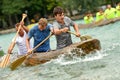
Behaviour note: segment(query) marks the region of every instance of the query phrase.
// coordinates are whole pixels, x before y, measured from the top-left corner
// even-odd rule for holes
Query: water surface
[[[12,71],[8,68],[2,69],[0,69],[0,80],[120,80],[120,76],[119,78],[120,72],[120,32],[120,22],[116,22],[111,24],[99,27],[84,29],[80,30],[81,35],[90,35],[94,38],[96,38],[100,40],[102,49],[101,51],[97,51],[95,54],[89,55],[83,58],[78,57],[74,56],[73,57],[72,59],[66,59],[63,54],[58,58],[50,61],[50,62],[32,67],[20,67],[16,69],[18,70]],[[10,33],[12,34],[0,35],[0,46],[1,44],[3,48],[6,53],[9,43],[10,45],[11,40],[14,36],[14,33]],[[51,42],[53,49],[55,49],[55,39],[56,38],[52,37]],[[72,36],[73,42],[77,42],[80,41],[79,39],[74,36]],[[80,23],[80,21],[77,21],[75,22]],[[16,50],[17,49],[13,50],[16,51]]]

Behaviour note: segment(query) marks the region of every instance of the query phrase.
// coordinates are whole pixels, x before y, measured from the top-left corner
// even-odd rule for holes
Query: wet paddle
[[[83,35],[85,36],[80,36],[80,40],[83,41],[87,40],[88,39],[92,39],[92,37],[88,35]],[[67,32],[74,35],[76,35],[76,34],[70,31]]]
[[[32,53],[27,53],[27,54],[17,59],[10,64],[10,66],[11,70],[15,70],[18,66],[20,66],[27,57],[28,56]],[[52,33],[47,37],[35,47],[32,49],[32,52],[35,50],[47,40],[53,35]]]
[[[3,58],[0,64],[0,67],[3,68],[4,68],[9,64],[10,60],[10,54],[12,53],[7,53]],[[11,44],[12,46],[15,41],[17,37],[21,27],[21,25],[20,25],[16,34],[14,38],[13,37],[13,42]],[[27,16],[26,14],[22,14],[22,21],[21,19],[22,23]]]

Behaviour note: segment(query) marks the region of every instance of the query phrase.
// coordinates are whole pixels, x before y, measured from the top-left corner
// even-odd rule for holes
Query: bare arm
[[[9,47],[8,50],[8,52],[10,55],[12,51],[15,45],[15,44],[14,40]]]
[[[27,34],[29,31],[29,29],[23,24],[25,23],[21,21],[20,23],[22,28],[24,29]]]
[[[29,51],[30,49],[30,40],[27,36],[26,42],[26,46]]]
[[[68,31],[69,30],[66,26],[65,28],[59,29],[54,29],[52,30],[54,34],[59,35],[62,33],[64,33]]]
[[[78,27],[78,24],[73,23],[75,24],[73,26],[76,33],[76,36],[79,37],[80,35]]]
[[[27,34],[29,31],[29,30],[26,26],[22,26],[22,27],[25,31]]]

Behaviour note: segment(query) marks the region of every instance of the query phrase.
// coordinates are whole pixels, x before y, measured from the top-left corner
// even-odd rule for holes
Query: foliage
[[[52,16],[52,12],[55,6],[62,6],[65,10],[68,13],[72,16],[74,15],[73,12],[74,11],[78,11],[79,15],[80,13],[85,14],[83,13],[89,10],[92,11],[96,11],[98,7],[103,6],[101,5],[112,4],[114,6],[117,4],[115,3],[120,1],[118,0],[0,0],[0,27],[3,28],[8,28],[6,27],[14,25],[17,22],[21,20],[21,14],[26,12],[28,14],[28,18],[30,18],[27,20],[34,19],[36,19],[36,22],[40,17],[44,17],[49,18],[49,16]]]
[[[16,14],[14,13],[18,14],[21,14],[22,13],[22,9],[26,7],[26,1],[24,0],[20,1],[22,0],[3,0],[2,5],[2,13],[6,15]]]

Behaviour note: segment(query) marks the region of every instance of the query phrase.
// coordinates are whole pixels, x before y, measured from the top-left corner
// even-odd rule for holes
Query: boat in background
[[[113,23],[119,21],[120,21],[120,17],[118,17],[116,18],[107,20],[103,20],[98,22],[94,22],[90,24],[81,24],[77,25],[79,26],[79,29],[91,28],[103,26],[108,24]]]

